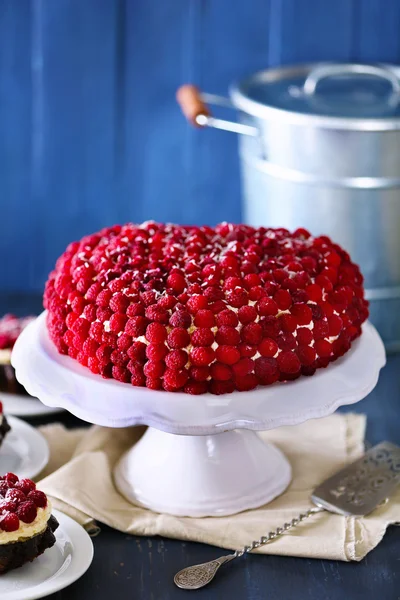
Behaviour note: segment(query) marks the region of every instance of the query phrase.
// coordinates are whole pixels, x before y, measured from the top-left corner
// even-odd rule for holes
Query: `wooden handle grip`
[[[201,114],[208,116],[211,115],[207,107],[202,100],[200,90],[195,86],[191,84],[185,84],[178,89],[176,95],[177,101],[181,108],[182,112],[188,121],[194,126],[199,127],[199,125],[196,121],[196,117]]]

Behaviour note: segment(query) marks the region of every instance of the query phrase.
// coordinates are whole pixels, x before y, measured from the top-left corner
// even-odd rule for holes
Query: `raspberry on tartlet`
[[[179,391],[191,394],[221,394],[251,389],[312,374],[348,351],[354,339],[361,335],[361,326],[368,316],[368,304],[364,297],[363,279],[358,266],[351,262],[348,254],[326,236],[314,237],[304,230],[298,230],[292,234],[286,230],[223,223],[212,228],[146,222],[140,225],[129,224],[107,228],[71,244],[59,259],[47,282],[44,297],[49,335],[59,351],[78,361],[94,373],[123,382],[156,390]]]
[[[51,506],[46,495],[41,491],[36,489],[35,483],[28,479],[19,479],[14,473],[7,473],[0,477],[0,575],[32,561],[53,545],[56,541],[54,533],[58,526],[58,522],[51,513]]]

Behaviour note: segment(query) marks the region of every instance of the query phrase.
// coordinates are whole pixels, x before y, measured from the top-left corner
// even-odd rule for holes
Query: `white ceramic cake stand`
[[[49,406],[61,406],[82,419],[96,424],[115,428],[143,424],[150,426],[139,442],[122,457],[115,470],[115,483],[120,492],[133,503],[156,511],[181,516],[218,516],[231,514],[267,503],[285,490],[291,479],[291,469],[287,460],[277,448],[262,441],[255,431],[272,429],[284,425],[293,425],[332,413],[341,405],[354,403],[365,397],[376,385],[380,369],[385,365],[385,352],[381,339],[371,324],[365,324],[363,334],[344,357],[310,377],[304,377],[293,382],[260,388],[248,393],[244,392],[219,396],[211,395],[191,396],[181,393],[170,393],[134,387],[112,380],[104,380],[68,357],[59,355],[47,334],[44,313],[24,330],[14,348],[12,360],[18,379],[30,393]]]

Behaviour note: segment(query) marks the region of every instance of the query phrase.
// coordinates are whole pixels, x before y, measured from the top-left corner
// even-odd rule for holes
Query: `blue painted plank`
[[[0,267],[0,285],[2,289],[17,289],[21,285],[28,287],[32,281],[29,257],[34,251],[34,242],[31,226],[35,213],[30,201],[31,184],[30,177],[31,153],[31,10],[30,0],[20,0],[18,12],[14,0],[3,0],[0,4],[0,198],[1,204]]]
[[[114,179],[114,164],[115,82],[117,42],[115,24],[118,4],[112,0],[87,0],[83,3],[69,0],[42,0],[33,3],[36,13],[33,20],[36,43],[37,67],[34,82],[33,99],[41,126],[43,138],[34,164],[36,185],[34,192],[36,237],[40,245],[34,259],[34,286],[39,290],[56,258],[71,240],[113,221],[118,214],[118,201],[113,193]]]
[[[156,11],[152,2],[126,2],[126,63],[125,96],[126,100],[125,149],[123,172],[120,183],[122,196],[126,199],[126,219],[139,221],[148,219],[183,222],[190,221],[192,199],[189,195],[189,182],[185,156],[188,149],[188,127],[180,113],[175,100],[175,94],[178,87],[191,73],[191,22],[194,0],[177,0],[173,2],[158,3]]]
[[[327,3],[320,0],[271,0],[272,4],[270,27],[274,32],[273,43],[270,49],[270,56],[271,64],[289,64],[319,61],[347,61],[351,59],[354,12],[354,0],[337,0]]]
[[[377,61],[393,63],[398,63],[400,60],[400,38],[399,34],[400,22],[400,3],[395,1],[384,3],[380,0],[357,0],[356,20],[354,31],[354,56],[355,60],[366,61]]]
[[[196,33],[200,56],[194,82],[198,84],[206,91],[227,96],[229,86],[233,81],[268,66],[269,33],[268,28],[270,9],[270,2],[265,0],[254,0],[250,3],[237,1],[229,4],[221,1],[204,0],[199,5],[196,23]],[[212,224],[224,220],[228,220],[237,222],[241,220],[241,203],[240,170],[237,148],[238,140],[236,134],[213,130],[195,132],[191,172],[193,183],[193,195],[197,205],[202,205],[202,220]],[[215,109],[216,115],[235,120],[236,116],[234,111]]]

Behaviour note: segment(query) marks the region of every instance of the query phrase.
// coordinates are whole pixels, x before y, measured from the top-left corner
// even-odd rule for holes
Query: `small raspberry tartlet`
[[[14,473],[8,473],[0,478],[0,575],[34,560],[46,550],[54,545],[56,540],[54,533],[58,526],[57,520],[51,513],[51,505],[46,495],[41,491],[37,490],[34,482],[28,479],[19,479]]]
[[[255,228],[249,226],[224,223],[212,228],[146,222],[141,225],[128,224],[108,228],[70,244],[58,261],[47,282],[44,297],[49,335],[60,353],[69,355],[96,374],[125,383],[157,390],[220,394],[248,390],[314,373],[347,352],[353,342],[361,333],[361,326],[368,316],[368,304],[364,297],[363,278],[357,265],[352,262],[347,252],[325,236],[313,237],[303,228],[291,233],[285,229]]]
[[[0,402],[0,447],[4,439],[7,434],[11,429],[11,428],[3,412],[3,405],[1,401]]]
[[[11,314],[5,314],[0,320],[0,392],[23,395],[27,395],[25,388],[17,381],[14,369],[11,364],[11,355],[13,347],[18,337],[23,330],[35,317],[31,316],[27,317],[19,318]]]

